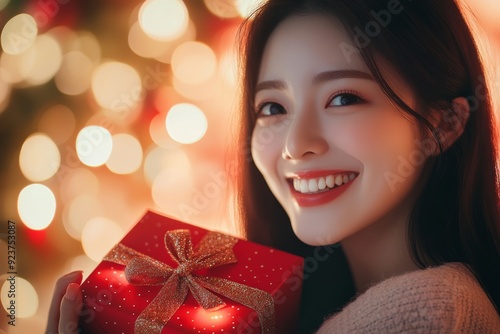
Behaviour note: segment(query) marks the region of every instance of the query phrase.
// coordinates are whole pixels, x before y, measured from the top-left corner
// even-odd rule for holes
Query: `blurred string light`
[[[104,209],[102,204],[98,197],[92,194],[84,193],[71,200],[69,204],[64,207],[63,214],[63,222],[66,232],[73,238],[80,241],[82,237],[82,232],[87,222],[91,219],[104,213]]]
[[[239,16],[239,13],[236,6],[236,0],[204,0],[204,3],[208,10],[214,15],[223,18],[233,18]]]
[[[28,228],[35,230],[41,230],[46,228],[52,221],[55,215],[56,209],[56,200],[52,191],[47,186],[40,184],[30,184],[21,190],[18,197],[18,212],[21,219]]]
[[[176,49],[173,54],[171,64],[174,75],[181,81],[188,84],[200,84],[210,79],[215,73],[217,66],[217,60],[214,51],[206,44],[194,41],[184,43],[177,48]]]
[[[43,133],[47,134],[54,142],[54,143],[59,145],[65,143],[71,136],[75,130],[76,122],[76,118],[72,111],[66,106],[59,104],[55,104],[44,111],[38,122],[38,130]]]
[[[11,86],[10,83],[5,80],[5,71],[4,69],[0,67],[0,113],[4,111],[8,105],[10,101],[11,90]]]
[[[12,17],[4,26],[0,38],[2,48],[5,53],[12,55],[19,55],[26,51],[34,42],[38,33],[38,28],[35,20],[31,15],[23,13]]]
[[[175,148],[180,146],[180,144],[172,139],[168,134],[166,130],[166,119],[167,113],[160,113],[153,118],[150,123],[149,130],[150,136],[155,144],[161,147],[170,149]]]
[[[171,41],[162,41],[156,40],[150,37],[143,31],[138,22],[135,22],[130,28],[128,36],[128,44],[131,50],[138,55],[145,58],[154,58],[159,61],[165,63],[170,63],[173,51],[180,45],[185,42],[194,40],[196,37],[196,28],[193,22],[189,20],[188,25],[184,33],[179,37]]]
[[[78,95],[84,93],[90,88],[91,80],[91,74],[94,68],[94,65],[92,61],[87,55],[80,51],[70,51],[63,56],[60,69],[55,77],[55,82],[56,86],[61,93],[68,95]]]
[[[78,157],[83,164],[92,167],[97,167],[105,164],[112,152],[112,136],[108,130],[100,126],[90,125],[81,129],[76,138],[76,149]]]
[[[208,126],[208,122],[206,117],[202,110],[193,104],[185,103],[180,103],[173,106],[169,111],[166,117],[166,126],[168,134],[176,141],[183,144],[191,144],[197,142],[205,135]]]
[[[13,85],[22,83],[28,76],[32,68],[36,58],[35,50],[32,48],[30,48],[21,54],[17,55],[12,55],[5,52],[0,56],[0,66],[2,69],[2,79]]]
[[[138,18],[140,26],[147,35],[154,39],[162,41],[171,41],[177,39],[184,33],[188,26],[189,16],[187,8],[182,0],[146,0],[143,4],[140,9]]]
[[[30,85],[40,85],[45,83],[52,79],[59,69],[62,61],[62,50],[57,40],[53,36],[46,34],[37,37],[31,48],[33,47],[34,59],[30,66],[26,80]]]
[[[16,297],[16,314],[15,314],[17,318],[27,318],[35,315],[38,309],[39,303],[38,295],[34,287],[25,279],[16,275],[15,285]],[[10,306],[10,301],[13,299],[9,297],[9,291],[11,288],[11,283],[9,280],[5,280],[1,288],[1,301],[4,308],[8,315],[9,313],[6,307]]]
[[[267,2],[267,0],[236,0],[236,6],[239,13],[243,18],[247,18],[258,8]]]
[[[217,86],[220,80],[213,75],[209,80],[196,84],[188,84],[182,81],[174,76],[172,81],[174,89],[183,97],[195,101],[205,101],[213,99],[217,91]]]
[[[73,169],[64,176],[60,183],[60,196],[62,200],[65,204],[69,203],[75,198],[83,194],[87,194],[91,196],[97,196],[99,189],[99,180],[96,175],[86,168],[82,167],[78,167]]]
[[[61,161],[60,153],[57,146],[51,138],[44,134],[40,133],[35,133],[26,139],[20,150],[19,163],[21,171],[26,178],[31,181],[37,182],[46,180],[50,178],[58,171]]]
[[[138,72],[131,66],[122,62],[111,61],[101,64],[94,72],[92,78],[92,91],[96,101],[101,107],[116,111],[119,109],[132,109],[137,107],[143,98],[143,89],[141,79]]]
[[[142,148],[140,142],[134,137],[128,134],[117,134],[112,136],[113,144],[111,154],[105,165],[113,172],[117,174],[129,174],[138,170],[142,164],[143,154]]]
[[[151,189],[152,198],[156,206],[161,210],[175,217],[183,218],[179,210],[192,206],[189,200],[193,195],[192,190],[194,186],[190,168],[178,169],[176,165],[172,165],[171,167],[163,169],[156,177],[153,182]]]
[[[120,241],[124,236],[124,231],[117,223],[109,219],[101,217],[96,217],[91,219],[86,223],[82,232],[82,244],[85,254],[91,259],[96,262],[101,262],[103,257],[110,251],[112,247]]]
[[[183,170],[191,170],[191,163],[187,154],[182,149],[167,149],[160,147],[153,147],[148,153],[144,162],[144,178],[149,185],[152,185],[154,181],[160,174],[164,170],[172,169],[181,171]]]

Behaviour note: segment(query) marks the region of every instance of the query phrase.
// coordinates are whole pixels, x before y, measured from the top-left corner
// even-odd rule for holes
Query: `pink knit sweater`
[[[325,321],[317,333],[321,334],[330,333],[500,333],[500,318],[493,305],[475,278],[464,265],[457,263],[451,263],[442,266],[420,270],[387,279],[373,286],[354,300],[341,311]]]

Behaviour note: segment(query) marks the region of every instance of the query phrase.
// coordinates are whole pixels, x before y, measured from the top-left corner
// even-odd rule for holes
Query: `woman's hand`
[[[82,271],[75,271],[59,278],[55,285],[53,296],[49,312],[46,334],[74,334],[78,333],[78,322],[82,304],[82,296],[80,288],[80,284],[82,280]]]

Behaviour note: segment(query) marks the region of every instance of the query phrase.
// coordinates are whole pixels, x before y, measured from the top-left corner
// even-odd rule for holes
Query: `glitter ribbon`
[[[213,231],[205,235],[194,251],[189,230],[173,230],[165,234],[165,246],[170,256],[174,259],[178,266],[173,268],[164,263],[139,252],[122,244],[118,244],[106,255],[105,260],[125,265],[125,275],[130,284],[141,286],[162,286],[158,294],[136,319],[134,333],[139,334],[160,334],[165,325],[175,313],[182,304],[190,291],[199,304],[206,310],[216,310],[225,306],[224,302],[210,290],[250,308],[256,311],[260,321],[262,334],[274,333],[275,323],[274,301],[271,295],[264,291],[225,279],[214,277],[195,275],[195,271],[237,262],[233,247],[239,239]]]

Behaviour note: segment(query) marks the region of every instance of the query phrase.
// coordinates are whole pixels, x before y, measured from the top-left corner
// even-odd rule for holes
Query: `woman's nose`
[[[282,157],[286,160],[297,160],[306,158],[311,156],[324,154],[328,149],[328,143],[324,136],[319,117],[314,111],[306,112],[294,115],[289,127],[284,147],[283,146]]]

